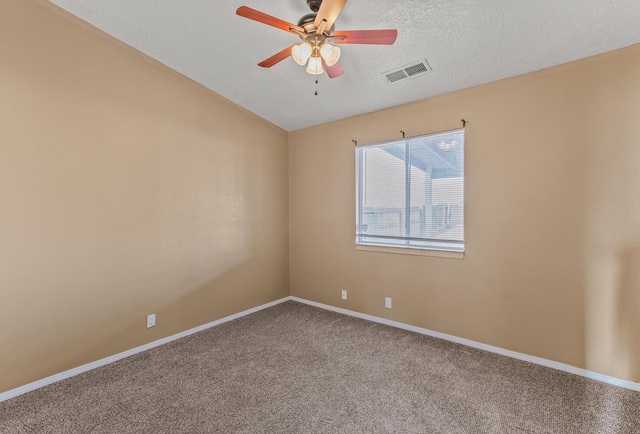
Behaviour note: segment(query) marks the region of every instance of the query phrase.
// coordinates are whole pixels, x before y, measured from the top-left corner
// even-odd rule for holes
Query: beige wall
[[[640,45],[596,57],[407,105],[289,133],[290,233],[290,291],[295,296],[402,322],[626,379],[640,382],[640,121]],[[466,257],[462,260],[400,255],[355,250],[355,171],[353,139],[363,144],[399,138],[401,129],[411,136],[461,127],[461,118],[468,120],[466,136]],[[427,78],[395,85],[429,85]],[[384,309],[384,296],[393,297],[393,310]],[[340,300],[340,289],[348,289],[348,301]]]
[[[44,1],[4,0],[0,4],[0,392],[157,339],[288,295],[288,234],[287,133],[231,103]],[[147,330],[145,324],[148,313],[157,313],[157,327]]]

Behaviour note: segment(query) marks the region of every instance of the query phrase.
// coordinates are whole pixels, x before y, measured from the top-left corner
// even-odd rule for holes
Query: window
[[[464,129],[410,138],[394,141],[356,147],[356,244],[456,252],[464,252]]]

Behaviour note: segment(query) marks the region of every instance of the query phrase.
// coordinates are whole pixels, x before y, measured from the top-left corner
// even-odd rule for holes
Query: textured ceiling
[[[346,74],[333,80],[322,74],[318,83],[290,58],[268,69],[258,67],[257,63],[299,40],[295,35],[237,16],[234,11],[242,4],[295,24],[300,17],[310,12],[304,0],[100,0],[50,0],[68,11],[252,112],[289,131],[426,98],[567,62],[640,42],[640,0],[401,0],[386,2],[367,0],[349,0],[336,22],[336,30],[352,30],[398,28],[398,38],[394,46],[342,45],[341,65]],[[434,72],[388,85],[382,73],[426,58]]]

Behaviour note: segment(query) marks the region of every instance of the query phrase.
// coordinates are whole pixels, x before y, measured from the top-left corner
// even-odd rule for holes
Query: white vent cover
[[[428,63],[426,59],[424,59],[419,61],[409,64],[397,69],[383,73],[389,83],[393,83],[399,81],[432,72],[432,70]]]

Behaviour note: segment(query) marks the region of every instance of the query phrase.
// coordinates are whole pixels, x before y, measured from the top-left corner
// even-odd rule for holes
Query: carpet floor
[[[0,433],[411,433],[640,433],[640,393],[441,340],[291,302],[287,302],[0,403]]]

